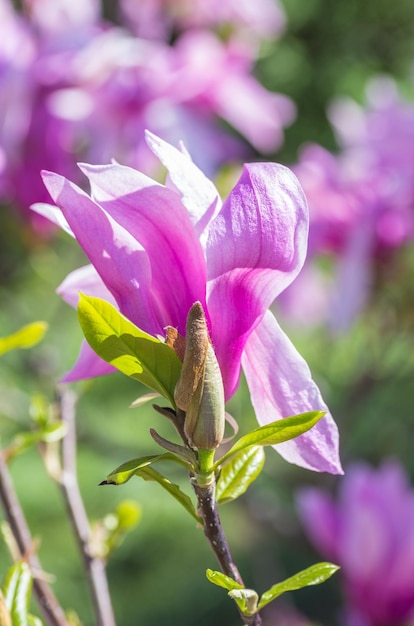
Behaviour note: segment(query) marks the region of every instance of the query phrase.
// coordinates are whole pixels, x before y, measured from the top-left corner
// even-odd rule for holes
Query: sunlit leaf
[[[175,484],[151,467],[147,466],[136,472],[137,476],[141,477],[147,481],[153,481],[157,482],[184,507],[197,522],[202,523],[202,519],[197,514],[194,506],[189,496],[183,492],[181,490],[179,486]]]
[[[140,457],[136,459],[133,459],[122,464],[107,476],[106,480],[101,483],[101,485],[107,484],[120,485],[125,483],[131,479],[138,471],[152,464],[162,461],[171,461],[183,465],[187,468],[187,464],[182,459],[171,453],[164,453],[159,455],[151,455]]]
[[[312,566],[273,586],[267,591],[263,593],[260,599],[258,607],[259,611],[272,601],[281,595],[286,592],[300,589],[307,586],[316,585],[322,583],[332,576],[339,568],[338,566],[328,562],[322,562]]]
[[[86,339],[94,351],[104,360],[125,374],[137,380],[168,399],[174,407],[174,390],[180,374],[182,365],[175,353],[167,344],[139,329],[109,303],[99,298],[87,296],[81,294],[78,307],[79,320]]]
[[[24,349],[32,347],[41,341],[48,327],[47,323],[42,321],[38,321],[27,325],[10,335],[4,337],[0,337],[0,355],[1,355],[11,350],[18,349]]]
[[[207,579],[212,583],[225,589],[228,591],[244,589],[243,585],[240,584],[230,577],[221,572],[212,570],[207,568],[206,573]]]
[[[244,493],[252,482],[258,477],[264,465],[265,455],[262,446],[251,446],[235,454],[223,467],[217,482],[216,494],[217,503],[221,504],[235,499]]]
[[[267,425],[260,427],[241,437],[223,457],[216,462],[215,467],[216,468],[240,451],[254,445],[266,446],[279,444],[283,442],[297,437],[312,428],[326,413],[322,411],[313,411],[278,420]]]

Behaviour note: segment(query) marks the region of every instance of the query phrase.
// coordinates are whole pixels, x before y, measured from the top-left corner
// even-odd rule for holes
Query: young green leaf
[[[32,578],[29,567],[26,562],[18,562],[11,567],[7,575],[5,583],[3,587],[3,592],[6,606],[9,610],[13,626],[27,626],[28,618],[28,611],[30,599],[30,595],[32,586]]]
[[[175,408],[174,390],[180,375],[182,365],[172,348],[165,343],[139,329],[109,303],[99,298],[87,296],[81,294],[78,307],[79,321],[86,339],[94,351],[103,359],[125,374],[137,380],[168,399]]]
[[[12,565],[7,572],[3,586],[2,591],[5,605],[10,612],[13,603],[13,599],[15,595],[17,586],[21,571],[21,563],[17,562]]]
[[[212,583],[218,586],[222,587],[228,591],[239,590],[244,589],[243,585],[240,584],[234,580],[230,577],[226,575],[221,572],[212,570],[207,568],[206,573],[207,579]]]
[[[250,589],[234,589],[236,590],[229,591],[228,595],[235,601],[243,615],[250,616],[254,615],[257,611],[258,595],[254,590]]]
[[[150,455],[131,460],[122,464],[107,476],[106,480],[99,484],[102,485],[109,484],[118,485],[126,483],[143,468],[155,463],[162,461],[172,461],[188,467],[185,461],[173,454],[169,453],[164,453],[159,455]]]
[[[262,446],[250,446],[248,449],[244,449],[237,453],[225,464],[221,470],[220,476],[217,482],[216,493],[217,503],[222,504],[228,502],[237,498],[244,493],[252,482],[257,478],[264,466],[265,456]]]
[[[27,325],[10,335],[4,337],[0,337],[0,355],[14,349],[24,349],[32,347],[42,340],[48,326],[46,322],[38,321]]]
[[[321,562],[310,567],[281,582],[274,585],[267,591],[262,594],[258,606],[259,611],[272,601],[287,591],[297,590],[307,586],[316,585],[325,581],[333,575],[340,567],[328,562]]]
[[[137,471],[136,475],[141,477],[147,481],[153,481],[157,482],[184,507],[198,523],[202,523],[202,519],[197,514],[193,504],[188,495],[181,491],[180,487],[170,481],[165,477],[154,469],[147,466]]]
[[[256,445],[264,446],[271,445],[275,445],[294,438],[309,430],[326,414],[322,411],[313,411],[278,420],[267,425],[260,427],[241,437],[225,455],[215,463],[214,469],[216,469],[222,464],[237,453],[251,446]]]
[[[228,595],[236,602],[242,614],[250,616],[257,612],[258,594],[253,590],[244,588],[243,586],[228,576],[218,571],[207,569],[206,572],[206,576],[209,581],[218,586],[222,587],[228,591]]]

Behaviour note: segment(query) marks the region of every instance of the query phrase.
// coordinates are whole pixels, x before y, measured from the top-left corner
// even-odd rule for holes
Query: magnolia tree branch
[[[201,486],[193,482],[193,486],[197,499],[199,511],[203,519],[204,533],[209,542],[224,573],[244,587],[244,583],[238,569],[233,560],[227,540],[222,527],[217,507],[217,502],[215,496],[215,483],[205,486]],[[239,610],[240,616],[246,626],[262,626],[262,621],[260,615],[256,614],[252,616],[243,615]]]
[[[91,533],[88,519],[77,480],[76,459],[76,396],[70,389],[59,389],[59,401],[60,417],[67,430],[62,442],[62,471],[59,478],[59,482],[63,495],[71,524],[80,549],[92,596],[97,626],[116,626],[107,579],[104,559],[94,554],[91,548]]]
[[[9,471],[2,451],[0,449],[0,498],[5,515],[21,555],[26,560],[30,567],[34,579],[33,586],[36,597],[45,622],[50,626],[70,626],[65,616],[64,611],[57,600],[48,583],[42,578],[43,572],[40,561],[33,549],[33,541],[24,514],[17,497]]]

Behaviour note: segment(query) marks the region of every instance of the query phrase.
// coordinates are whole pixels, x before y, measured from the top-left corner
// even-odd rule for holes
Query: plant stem
[[[88,519],[77,480],[76,463],[76,420],[75,409],[77,397],[70,389],[59,390],[59,404],[61,421],[67,426],[67,431],[62,442],[62,470],[59,481],[72,527],[81,552],[91,592],[97,626],[116,626],[107,580],[104,559],[93,554],[91,547],[91,533]]]
[[[65,616],[64,611],[57,600],[49,585],[42,577],[42,567],[39,558],[33,552],[33,541],[23,512],[16,494],[10,474],[2,452],[0,449],[0,498],[4,511],[5,516],[9,524],[21,555],[29,564],[33,577],[33,586],[36,597],[45,622],[50,626],[70,626]]]
[[[199,511],[204,523],[204,533],[207,538],[224,574],[230,577],[237,582],[245,587],[244,583],[231,554],[226,537],[223,530],[217,507],[217,503],[215,497],[215,482],[209,485],[201,486],[193,481],[193,486],[197,499]],[[241,618],[246,626],[261,626],[262,622],[259,614],[248,616],[242,614],[239,609]]]

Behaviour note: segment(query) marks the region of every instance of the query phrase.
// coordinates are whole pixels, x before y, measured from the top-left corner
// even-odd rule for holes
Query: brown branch
[[[76,420],[75,409],[77,397],[70,389],[59,389],[59,398],[60,417],[67,430],[62,443],[62,470],[59,481],[69,518],[81,553],[91,592],[96,619],[97,626],[116,626],[109,590],[104,559],[94,554],[91,549],[91,533],[88,519],[78,485],[76,467]]]
[[[204,533],[212,548],[223,572],[225,574],[237,582],[244,587],[244,583],[237,567],[234,562],[227,540],[222,527],[217,507],[217,503],[215,497],[215,483],[205,486],[201,486],[193,481],[193,486],[197,499],[199,511],[203,520]],[[262,626],[262,621],[260,615],[256,614],[252,616],[243,615],[239,609],[240,616],[246,626]]]
[[[34,592],[44,619],[49,626],[70,626],[65,616],[64,611],[57,600],[49,585],[42,577],[42,567],[39,559],[33,551],[33,541],[24,514],[17,497],[9,471],[2,452],[0,449],[0,498],[3,508],[5,516],[9,524],[21,555],[27,560],[34,578],[33,583]]]

